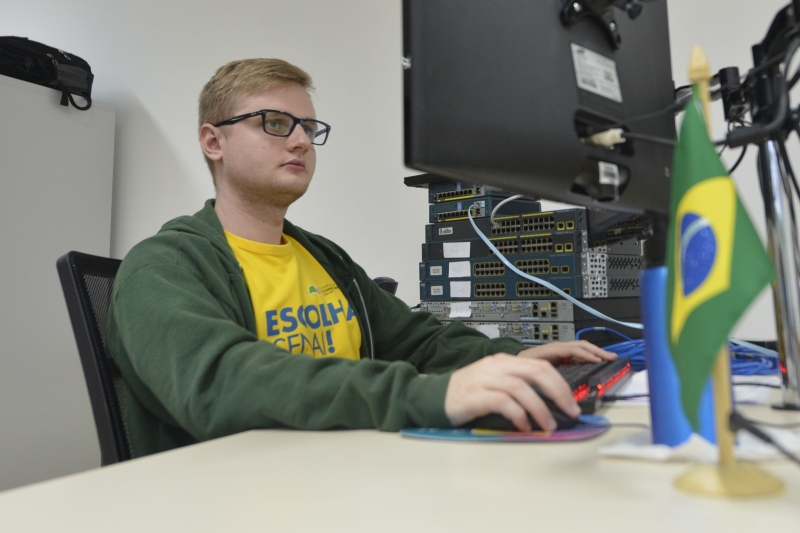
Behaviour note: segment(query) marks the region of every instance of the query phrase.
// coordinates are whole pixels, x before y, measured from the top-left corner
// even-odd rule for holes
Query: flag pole
[[[751,463],[740,463],[736,461],[734,450],[735,437],[729,426],[729,419],[733,409],[731,390],[730,356],[726,342],[719,350],[711,373],[713,390],[716,436],[719,453],[719,461],[717,465],[697,465],[676,480],[675,484],[679,489],[694,493],[724,496],[760,496],[781,493],[784,488],[783,482]],[[710,95],[709,84],[711,77],[711,69],[702,46],[696,45],[692,51],[689,68],[690,82],[697,85],[709,138],[712,136],[710,116]]]
[[[719,452],[719,460],[720,466],[727,466],[736,462],[734,452],[735,437],[729,428],[728,420],[732,411],[732,401],[730,389],[730,367],[729,352],[726,344],[721,347],[712,370],[712,378],[717,441]],[[697,84],[699,96],[702,104],[704,118],[708,135],[712,139],[712,126],[710,118],[710,92],[709,85],[711,77],[711,69],[706,55],[701,45],[695,45],[692,51],[689,67],[689,78],[691,83]]]

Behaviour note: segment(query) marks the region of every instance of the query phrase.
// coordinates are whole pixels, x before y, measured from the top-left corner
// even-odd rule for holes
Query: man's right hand
[[[445,412],[453,426],[459,426],[476,418],[492,413],[497,413],[508,419],[521,431],[531,431],[531,426],[527,416],[528,412],[542,429],[551,431],[556,429],[556,423],[547,406],[532,388],[534,385],[566,414],[575,417],[582,412],[573,397],[569,386],[549,361],[523,358],[501,353],[486,357],[454,372],[451,376],[445,396]]]

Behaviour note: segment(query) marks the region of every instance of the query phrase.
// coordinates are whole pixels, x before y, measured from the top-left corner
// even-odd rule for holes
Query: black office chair
[[[121,404],[124,400],[124,384],[120,371],[108,353],[107,338],[107,318],[113,284],[121,261],[72,251],[57,259],[57,268],[77,344],[91,403],[101,450],[101,464],[104,466],[131,459],[131,448],[122,414]]]
[[[385,290],[393,295],[396,295],[396,291],[399,283],[392,278],[386,277],[379,277],[372,280],[381,288]]]
[[[84,372],[101,449],[101,462],[103,466],[131,459],[131,448],[120,405],[124,400],[124,384],[120,371],[108,353],[107,338],[107,316],[113,284],[121,261],[72,251],[57,259],[57,267]],[[376,278],[375,282],[393,295],[398,283],[390,278]]]

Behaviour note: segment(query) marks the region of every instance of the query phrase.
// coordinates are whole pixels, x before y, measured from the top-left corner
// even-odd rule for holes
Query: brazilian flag
[[[671,191],[670,220],[667,247],[668,282],[667,289],[667,330],[670,348],[680,381],[683,408],[692,426],[698,429],[698,409],[702,393],[718,353],[740,316],[773,276],[772,264],[738,196],[733,182],[722,164],[708,135],[699,98],[695,97],[687,106],[674,156]]]

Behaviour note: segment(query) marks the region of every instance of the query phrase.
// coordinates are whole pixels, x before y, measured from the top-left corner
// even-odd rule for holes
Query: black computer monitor
[[[535,197],[632,213],[667,213],[669,201],[669,177],[673,146],[639,138],[629,139],[612,150],[583,143],[580,138],[611,125],[665,109],[675,101],[671,70],[666,0],[657,0],[644,3],[604,0],[404,0],[405,110],[405,162],[408,167],[463,181],[496,186]],[[669,141],[675,138],[674,114],[664,113],[652,119],[632,122],[624,128],[632,133]],[[630,14],[611,4],[628,5]]]

